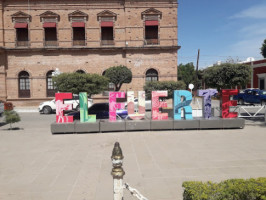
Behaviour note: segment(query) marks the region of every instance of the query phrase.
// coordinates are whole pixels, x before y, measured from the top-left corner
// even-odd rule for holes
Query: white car
[[[150,111],[151,109],[151,100],[145,100],[145,110]],[[135,111],[138,110],[138,98],[134,98],[134,107]],[[127,103],[125,103],[125,107],[127,110]]]
[[[40,103],[39,108],[39,112],[45,114],[49,114],[56,111],[56,108],[55,99],[54,99],[50,101],[47,101]],[[79,104],[79,96],[77,95],[73,95],[73,99],[65,100],[64,101],[65,104],[72,104],[73,108],[73,109],[78,111],[80,107]],[[88,108],[93,104],[93,100],[89,98],[88,99]]]

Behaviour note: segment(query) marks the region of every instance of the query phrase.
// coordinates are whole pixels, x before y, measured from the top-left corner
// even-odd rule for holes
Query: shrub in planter
[[[232,179],[228,180],[218,183],[206,182],[208,183],[196,182],[184,182],[182,186],[184,187],[183,200],[240,200],[266,200],[266,178],[258,178],[256,179],[246,179],[248,180],[240,179]]]
[[[10,124],[10,129],[14,129],[12,127],[12,124],[17,122],[21,121],[20,117],[17,112],[16,112],[13,110],[6,110],[4,113],[5,118],[5,122],[8,124]]]

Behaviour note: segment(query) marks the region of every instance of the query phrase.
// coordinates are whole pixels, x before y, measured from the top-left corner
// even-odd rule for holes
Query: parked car
[[[39,112],[45,114],[49,114],[56,111],[56,108],[55,99],[52,99],[54,100],[42,102],[39,106]],[[80,107],[79,104],[79,95],[73,95],[73,99],[65,100],[64,101],[65,104],[71,104],[73,105],[73,109],[78,111]],[[88,98],[88,108],[93,105],[93,100],[90,98]]]
[[[247,89],[243,91],[242,91],[237,95],[234,96],[233,99],[238,101],[239,104],[244,105],[245,103],[256,104],[266,105],[266,92],[265,90],[253,89]]]
[[[151,109],[151,100],[145,100],[145,110],[150,111]],[[138,110],[138,98],[134,98],[134,109],[137,110]],[[125,103],[126,109],[127,107],[127,103]]]
[[[96,119],[109,119],[109,103],[94,103],[88,110],[88,114],[94,114],[96,115]],[[116,110],[117,118],[120,119],[126,119],[128,116],[128,114],[127,110],[120,109],[122,110]],[[74,111],[76,112],[71,112],[66,115],[69,116],[73,116],[75,121],[80,119],[80,111]]]
[[[4,112],[4,103],[0,101],[0,118]]]

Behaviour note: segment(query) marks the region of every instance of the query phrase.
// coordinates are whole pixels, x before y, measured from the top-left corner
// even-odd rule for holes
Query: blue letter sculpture
[[[190,104],[192,100],[192,95],[189,91],[183,90],[175,90],[174,93],[173,104],[173,108],[174,120],[181,120],[181,108],[185,109],[184,110],[184,118],[189,120],[192,119],[193,119],[192,114],[192,108],[190,105]],[[183,97],[183,101],[181,103],[181,97]]]
[[[210,118],[212,114],[211,111],[211,97],[215,95],[217,92],[217,90],[215,89],[208,89],[206,90],[199,90],[198,92],[198,96],[203,96],[202,107],[203,115],[205,119],[206,119]]]

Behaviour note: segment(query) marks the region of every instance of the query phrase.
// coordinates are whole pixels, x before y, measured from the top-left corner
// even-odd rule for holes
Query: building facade
[[[266,90],[266,59],[262,59],[264,60],[259,60],[248,63],[249,64],[250,64],[252,69],[251,82],[250,87],[253,88],[258,88],[262,90]]]
[[[0,0],[0,14],[1,18],[0,23],[0,99],[10,101],[17,105],[35,105],[42,101],[53,98],[55,93],[51,79],[53,72],[57,69],[61,72],[74,72],[103,74],[106,69],[113,66],[124,65],[131,69],[133,74],[132,83],[123,85],[122,90],[142,90],[146,81],[177,80],[177,52],[179,48],[177,40],[177,12],[178,4],[176,0],[146,0],[142,1],[124,0],[68,0],[60,1],[44,0]]]

